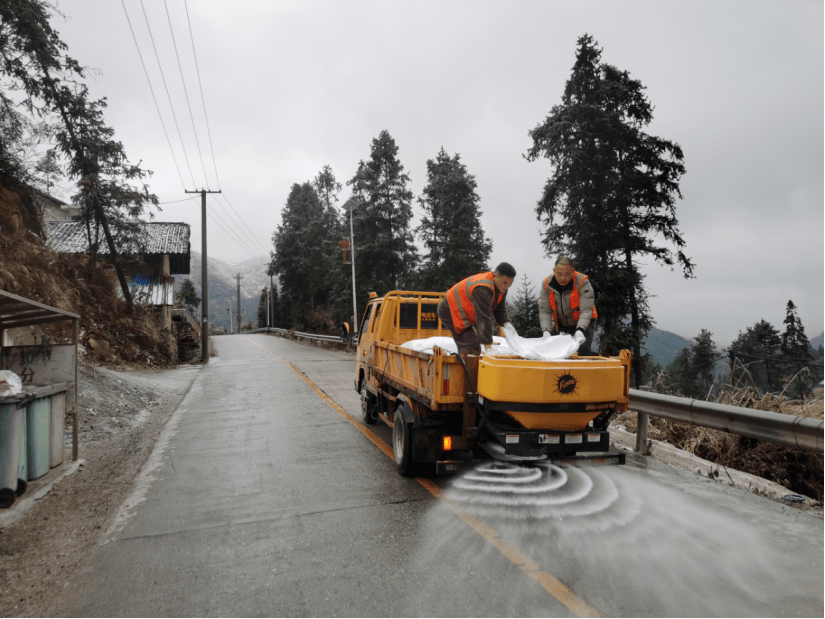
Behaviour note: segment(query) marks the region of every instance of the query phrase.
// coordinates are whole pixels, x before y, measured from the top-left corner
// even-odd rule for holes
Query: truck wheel
[[[393,452],[398,471],[401,475],[409,477],[415,476],[415,468],[412,461],[412,424],[403,422],[402,414],[399,407],[394,416],[393,433]]]
[[[366,386],[366,379],[362,379],[360,390],[361,402],[362,418],[365,424],[372,425],[376,423],[378,419],[378,404],[377,397],[369,392]]]

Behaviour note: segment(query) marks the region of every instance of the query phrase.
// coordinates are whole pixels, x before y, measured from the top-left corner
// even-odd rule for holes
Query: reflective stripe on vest
[[[474,288],[478,286],[489,286],[494,292],[492,305],[494,309],[501,300],[502,296],[494,286],[494,272],[486,272],[469,277],[461,281],[449,289],[446,294],[453,322],[454,331],[459,334],[476,324],[476,314],[471,297]]]
[[[573,278],[574,285],[570,297],[570,303],[572,315],[574,320],[578,321],[581,313],[580,308],[580,292],[584,281],[589,279],[587,275],[574,271]],[[559,330],[558,311],[554,292],[550,285],[550,275],[544,280],[544,289],[547,294],[554,322],[557,330]],[[594,304],[592,314],[592,320],[597,318],[597,311]]]

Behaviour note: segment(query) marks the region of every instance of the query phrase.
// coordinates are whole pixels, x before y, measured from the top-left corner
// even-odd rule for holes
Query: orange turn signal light
[[[444,451],[448,451],[452,449],[452,437],[450,436],[444,436],[443,439],[443,449]]]

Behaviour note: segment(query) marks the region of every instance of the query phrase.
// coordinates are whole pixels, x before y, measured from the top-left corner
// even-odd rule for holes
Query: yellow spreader
[[[478,392],[483,398],[494,401],[522,426],[527,429],[581,430],[606,409],[627,410],[630,363],[630,354],[623,350],[619,357],[578,357],[557,361],[532,361],[514,357],[484,357],[479,361],[478,380]],[[512,408],[529,408],[534,410],[524,411],[506,409],[508,403],[517,404]]]

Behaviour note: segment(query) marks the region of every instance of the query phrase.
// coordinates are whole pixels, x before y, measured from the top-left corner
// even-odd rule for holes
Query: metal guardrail
[[[345,341],[339,336],[327,335],[311,334],[297,331],[293,331],[291,335],[301,338],[316,341],[321,341],[337,343],[347,343],[352,340]],[[248,333],[261,333],[272,332],[280,334],[287,334],[289,330],[280,328],[260,328],[245,332]]]
[[[646,454],[648,415],[656,416],[780,444],[807,451],[823,453],[823,435],[825,424],[823,420],[758,410],[630,389],[630,409],[639,413],[636,450]]]

